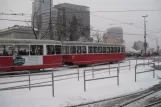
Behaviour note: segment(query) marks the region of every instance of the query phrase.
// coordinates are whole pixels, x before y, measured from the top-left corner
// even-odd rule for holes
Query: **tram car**
[[[63,43],[59,41],[51,40],[43,40],[23,39],[0,39],[0,71],[13,71],[30,70],[34,70],[48,68],[59,67],[63,65],[63,64],[70,65],[86,65],[95,63],[106,62],[110,62],[110,63],[124,60],[125,58],[125,49],[124,45],[113,45],[101,43],[82,42],[74,41],[64,41]]]
[[[63,48],[64,52],[63,59],[65,64],[70,65],[85,65],[97,63],[107,62],[111,63],[121,61],[125,59],[125,46],[123,45],[113,45],[104,43],[100,43],[82,42],[75,41],[71,42],[67,42],[67,40],[64,44]]]
[[[62,66],[62,61],[61,48],[61,44],[59,41],[47,40],[41,40],[23,39],[0,39],[0,71],[12,71],[31,70],[36,70],[45,68],[56,67]]]

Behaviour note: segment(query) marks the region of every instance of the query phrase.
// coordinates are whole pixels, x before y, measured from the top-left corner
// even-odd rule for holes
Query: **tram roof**
[[[56,44],[61,44],[61,42],[60,41],[52,40],[44,40],[30,39],[5,39],[1,38],[0,40],[0,44],[51,44],[49,45]],[[63,41],[63,45],[79,45],[83,46],[87,45],[91,46],[89,45],[94,46],[101,46],[105,45],[114,46],[125,46],[123,45],[115,44],[101,43],[88,42],[74,41]]]
[[[121,44],[120,45],[118,44],[114,44],[102,43],[97,43],[91,42],[87,42],[73,41],[66,41],[65,40],[64,45],[86,45],[99,46],[107,45],[112,46],[125,46]]]
[[[44,40],[30,39],[0,39],[0,43],[3,44],[61,44],[61,42],[60,41],[50,40]]]

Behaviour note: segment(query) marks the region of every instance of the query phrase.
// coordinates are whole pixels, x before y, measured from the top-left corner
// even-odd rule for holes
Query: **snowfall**
[[[106,99],[119,96],[144,90],[154,85],[159,83],[161,81],[156,77],[161,77],[161,73],[159,70],[155,70],[155,78],[153,78],[153,72],[149,72],[140,74],[137,74],[137,80],[135,83],[135,68],[136,62],[135,60],[131,60],[131,68],[130,70],[128,66],[126,67],[120,67],[119,80],[119,87],[117,84],[117,78],[103,79],[102,80],[88,81],[86,83],[86,93],[84,90],[84,81],[83,74],[84,70],[91,69],[93,68],[91,67],[84,67],[80,68],[80,79],[78,82],[77,74],[71,76],[57,77],[54,78],[55,82],[54,83],[55,95],[53,98],[52,91],[52,86],[35,88],[31,88],[31,90],[27,89],[29,88],[24,89],[10,90],[0,91],[0,107],[62,107],[75,105],[90,102]],[[16,77],[0,78],[0,90],[4,88],[23,85],[28,85],[28,81],[24,82],[23,83],[23,80],[28,80],[28,76],[19,76],[21,77]],[[47,72],[42,74],[49,74],[47,75],[37,75],[31,76],[31,84],[44,82],[42,83],[45,84],[51,84],[51,73]],[[109,75],[109,68],[104,70],[94,72],[94,78],[101,78],[105,77],[116,76],[117,74],[117,70],[115,69],[111,69]],[[77,73],[77,68],[73,68],[71,69],[64,67],[58,69],[60,70],[54,72],[54,76],[62,75],[66,74]],[[152,65],[148,66],[144,66],[140,66],[137,68],[137,72],[141,72],[150,69]],[[93,79],[92,75],[92,71],[88,71],[87,73],[86,71],[86,79]],[[101,68],[108,68],[109,66],[107,63],[106,65],[104,65],[94,66],[94,69]],[[125,66],[129,64],[128,60],[123,62],[119,64],[121,65],[119,66]],[[2,83],[8,82],[12,82],[15,81],[22,81],[17,83],[3,84]],[[118,67],[118,64],[111,64],[110,66],[112,67]],[[139,59],[137,63],[143,63],[144,61]],[[48,83],[44,83],[48,81],[50,82]],[[147,60],[144,62],[147,63]]]

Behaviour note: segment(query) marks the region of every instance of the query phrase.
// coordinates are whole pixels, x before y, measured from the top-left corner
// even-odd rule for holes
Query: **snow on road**
[[[134,70],[134,66],[132,66],[131,70],[127,67],[121,68],[120,73],[120,84],[121,85],[117,86],[117,78],[108,79],[93,81],[87,82],[87,91],[85,92],[84,93],[83,70],[87,69],[91,69],[91,67],[80,68],[81,77],[79,82],[78,80],[76,75],[72,76],[55,78],[55,79],[59,79],[72,77],[76,77],[76,78],[69,79],[62,81],[56,81],[55,84],[55,97],[52,97],[52,87],[33,88],[30,90],[26,89],[14,90],[4,91],[0,91],[0,107],[64,107],[68,105],[72,105],[104,99],[124,94],[130,93],[148,88],[158,83],[160,81],[156,78],[153,78],[152,72],[137,75],[137,82],[135,82],[134,74],[135,68]],[[34,83],[47,81],[51,81],[51,75],[47,75],[43,76],[31,76],[32,82],[30,83]],[[113,76],[117,74],[116,70],[111,70],[111,74],[109,75],[109,70],[103,70],[105,71],[101,71],[95,72],[95,78],[103,77],[107,76]],[[0,78],[0,83],[5,82],[12,81],[16,81],[28,79],[27,75],[26,77],[18,77],[4,78]],[[56,72],[54,76],[59,75],[73,73],[77,73],[77,69],[67,69],[69,70],[64,70]],[[25,83],[17,83],[4,85],[0,85],[0,89],[6,87],[21,85],[25,85],[29,83],[27,82],[23,82]],[[140,66],[142,67],[138,67],[137,72],[143,71],[150,68],[150,66]],[[100,65],[93,68],[101,68],[108,67],[108,65]],[[128,62],[124,62],[120,64],[120,66],[127,65],[130,63]],[[89,72],[88,75],[87,79],[92,79],[91,72]],[[160,76],[161,78],[161,73],[160,71],[156,71],[156,75]],[[137,61],[131,61],[131,65],[135,65]],[[117,64],[112,64],[111,66],[115,67],[119,65]],[[140,63],[144,63],[141,60],[137,62]]]

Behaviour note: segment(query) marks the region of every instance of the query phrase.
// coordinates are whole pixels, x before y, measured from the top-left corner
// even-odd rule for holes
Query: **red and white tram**
[[[125,56],[124,51],[125,53],[125,47],[122,45],[114,45],[99,43],[84,42],[72,41],[64,41],[62,47],[62,43],[60,41],[48,40],[42,40],[22,39],[0,39],[0,71],[8,71],[29,70],[33,70],[46,68],[57,67],[61,66],[64,64],[70,65],[74,64],[79,65],[86,65],[94,63],[103,62],[115,62],[119,61],[124,60]]]
[[[121,61],[125,59],[125,53],[124,55],[125,49],[124,45],[112,45],[103,43],[99,43],[83,42],[73,41],[75,42],[64,42],[63,49],[65,54],[63,56],[64,63],[67,64],[85,65],[96,63],[107,62],[116,62]]]

